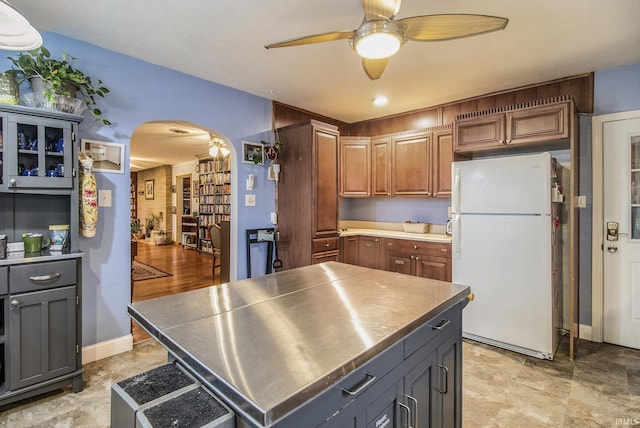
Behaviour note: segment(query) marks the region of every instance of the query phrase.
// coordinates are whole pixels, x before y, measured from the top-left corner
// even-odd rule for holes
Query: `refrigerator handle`
[[[452,200],[453,206],[452,210],[455,214],[459,212],[460,196],[460,168],[455,168],[454,171],[453,189],[453,194],[455,197],[453,201]]]
[[[460,259],[461,255],[461,247],[460,214],[453,214],[453,250],[456,258]]]

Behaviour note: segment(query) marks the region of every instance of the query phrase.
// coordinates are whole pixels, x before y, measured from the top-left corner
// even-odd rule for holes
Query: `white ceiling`
[[[640,62],[640,0],[405,0],[397,17],[447,13],[469,13],[499,16],[510,19],[505,30],[468,38],[439,42],[409,42],[391,59],[382,77],[374,82],[363,73],[360,59],[345,40],[313,45],[266,50],[263,45],[301,36],[338,30],[352,30],[358,27],[363,17],[361,0],[327,0],[314,2],[302,0],[192,0],[185,2],[173,0],[51,0],[45,1],[9,0],[38,29],[58,33],[172,69],[350,123],[430,106],[538,82]],[[378,94],[388,95],[389,105],[375,108],[370,101]]]

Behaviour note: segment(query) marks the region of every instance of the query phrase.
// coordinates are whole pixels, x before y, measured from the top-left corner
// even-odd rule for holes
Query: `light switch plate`
[[[112,200],[111,196],[112,196],[111,190],[103,190],[99,189],[98,192],[98,206],[101,207],[111,207],[112,204]]]

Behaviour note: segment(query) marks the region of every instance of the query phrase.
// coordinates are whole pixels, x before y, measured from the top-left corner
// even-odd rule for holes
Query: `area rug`
[[[134,281],[139,281],[170,276],[172,276],[172,274],[165,272],[150,265],[142,263],[137,261],[133,261],[132,266],[133,270],[132,275]]]

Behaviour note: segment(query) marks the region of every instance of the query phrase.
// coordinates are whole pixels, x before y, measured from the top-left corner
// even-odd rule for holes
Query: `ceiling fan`
[[[439,41],[448,40],[476,35],[504,29],[509,19],[491,16],[470,14],[446,14],[417,16],[394,20],[400,9],[401,0],[362,0],[364,15],[363,21],[359,27],[352,31],[344,31],[330,32],[297,38],[267,45],[267,49],[302,45],[348,39],[352,48],[362,57],[362,64],[365,72],[371,80],[379,79],[384,71],[389,57],[396,53],[403,44],[408,41]]]

